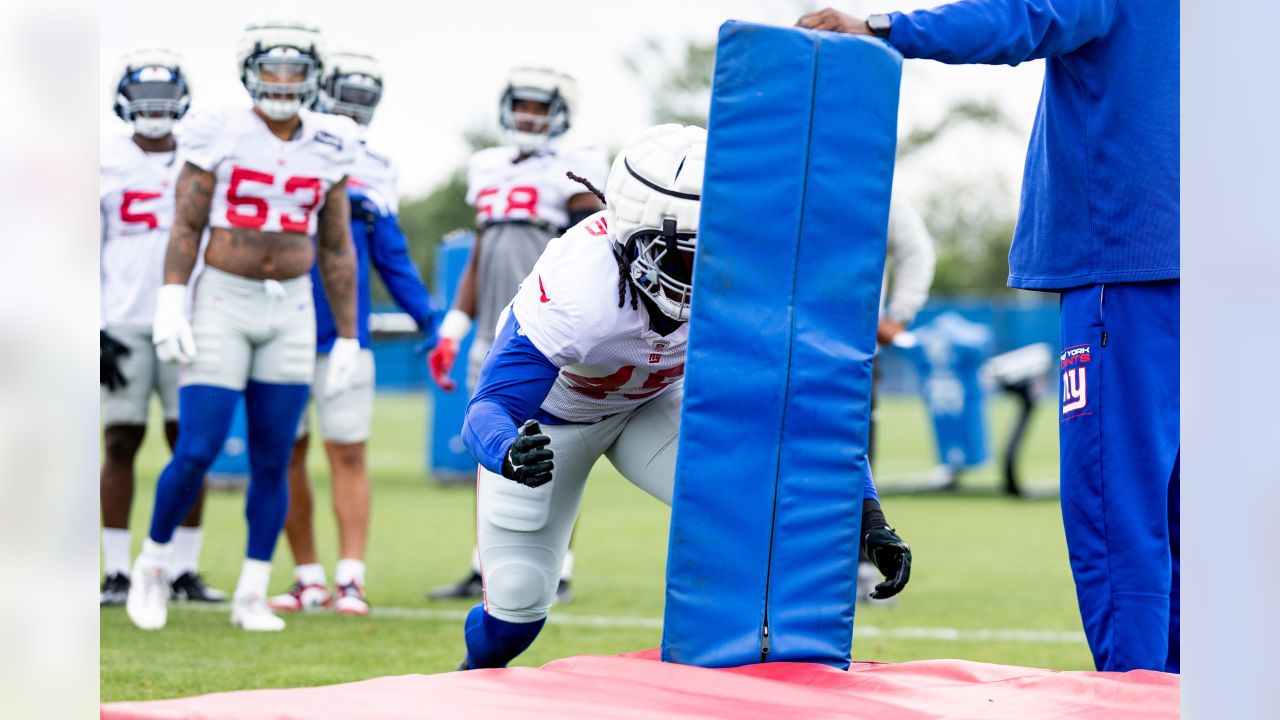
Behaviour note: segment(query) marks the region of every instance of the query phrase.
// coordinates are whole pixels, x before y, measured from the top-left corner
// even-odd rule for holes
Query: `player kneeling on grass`
[[[465,622],[466,657],[460,669],[503,667],[530,645],[545,623],[589,471],[602,454],[630,481],[669,506],[673,491],[706,136],[702,128],[670,124],[657,126],[630,143],[615,160],[607,184],[606,212],[591,216],[550,243],[499,320],[498,332],[467,411],[462,437],[482,466],[478,480],[478,537],[486,603],[473,608]],[[868,523],[872,557],[884,557],[892,578],[885,591],[892,595],[906,582],[910,551],[885,525],[874,502],[878,523]]]

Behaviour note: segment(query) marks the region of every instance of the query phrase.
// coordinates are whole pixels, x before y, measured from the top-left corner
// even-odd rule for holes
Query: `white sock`
[[[163,544],[155,542],[148,537],[144,541],[141,551],[135,564],[135,568],[140,565],[157,566],[164,568],[167,574],[173,551],[172,542]]]
[[[265,598],[271,574],[271,562],[247,558],[243,561],[242,569],[235,592],[236,597],[254,595]]]
[[[298,583],[304,586],[309,585],[315,585],[326,586],[326,581],[325,570],[321,564],[317,563],[308,563],[295,566],[295,578]]]
[[[104,556],[104,571],[105,575],[123,574],[127,577],[130,572],[131,534],[128,529],[102,528],[102,540]]]
[[[163,561],[166,565],[172,555],[173,549],[172,542],[166,543],[157,543],[147,536],[144,540],[140,554],[138,559],[145,559],[149,561]]]
[[[474,573],[479,574],[481,573],[481,568],[478,549],[478,546],[474,548],[471,561],[471,568]]]
[[[574,556],[573,552],[570,548],[566,553],[562,565],[560,580],[565,581],[570,581],[572,577],[574,565]]]
[[[202,542],[202,531],[199,527],[193,528],[179,526],[175,531],[173,539],[174,552],[170,568],[171,576],[176,578],[188,571],[194,575],[197,571]]]
[[[363,588],[365,576],[365,564],[362,560],[346,558],[342,558],[337,564],[335,572],[335,581],[338,586],[345,585],[354,582]]]

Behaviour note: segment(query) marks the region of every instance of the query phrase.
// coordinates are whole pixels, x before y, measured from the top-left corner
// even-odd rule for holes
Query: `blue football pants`
[[[1179,672],[1179,280],[1157,282],[1093,285],[1064,291],[1061,295],[1062,352],[1060,358],[1060,466],[1062,511],[1070,560],[1083,625],[1098,671],[1143,669]]]

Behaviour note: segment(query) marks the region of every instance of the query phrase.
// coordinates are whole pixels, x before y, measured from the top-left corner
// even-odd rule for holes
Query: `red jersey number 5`
[[[155,230],[158,226],[158,216],[152,212],[139,212],[132,208],[134,203],[160,198],[162,194],[158,192],[144,191],[124,191],[120,211],[121,222],[129,224],[145,224],[148,230]]]

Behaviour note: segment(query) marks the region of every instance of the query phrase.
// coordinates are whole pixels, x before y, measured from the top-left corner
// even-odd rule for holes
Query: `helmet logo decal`
[[[628,160],[624,158],[623,163],[626,170],[637,180],[650,189],[662,194],[686,200],[700,201],[700,194],[686,193],[668,189],[656,184],[645,178],[635,171],[630,165]]]

